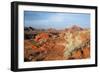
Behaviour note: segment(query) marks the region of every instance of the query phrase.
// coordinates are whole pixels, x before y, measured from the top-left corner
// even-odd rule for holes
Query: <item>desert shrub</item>
[[[73,33],[72,34],[69,30],[69,32],[66,32],[65,38],[66,42],[64,53],[64,55],[67,59],[69,55],[70,56],[71,56],[73,51],[82,49],[83,47],[89,44],[90,40],[90,35],[89,37],[90,32],[88,31],[76,31]]]

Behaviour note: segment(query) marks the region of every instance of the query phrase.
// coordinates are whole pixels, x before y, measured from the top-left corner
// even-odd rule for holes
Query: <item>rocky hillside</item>
[[[64,29],[64,30],[48,29],[49,30],[43,29],[35,29],[31,27],[32,28],[28,28],[27,26],[27,30],[25,27],[24,38],[25,38],[24,41],[24,59],[25,63],[27,61],[39,61],[56,60],[64,60],[75,59],[79,59],[90,58],[90,30],[88,29],[84,29],[76,25],[73,26],[69,28]]]

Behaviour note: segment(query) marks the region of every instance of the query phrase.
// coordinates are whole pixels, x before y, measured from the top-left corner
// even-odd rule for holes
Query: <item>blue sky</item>
[[[40,12],[28,11],[24,11],[24,25],[28,27],[29,26],[31,26],[35,28],[42,29],[54,28],[58,29],[62,29],[70,27],[73,25],[78,25],[84,28],[90,28],[90,14],[84,14],[80,13],[82,14],[78,13],[62,13],[58,12],[60,13],[56,12]]]

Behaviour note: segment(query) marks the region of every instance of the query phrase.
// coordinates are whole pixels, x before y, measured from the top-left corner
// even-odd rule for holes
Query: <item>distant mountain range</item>
[[[45,29],[37,29],[33,27],[24,27],[24,30],[27,31],[52,31],[50,32],[57,31],[61,31],[65,30],[68,31],[66,30],[73,31],[79,31],[85,29],[83,28],[78,25],[74,25],[68,28],[66,28],[62,30],[58,30],[53,28]]]

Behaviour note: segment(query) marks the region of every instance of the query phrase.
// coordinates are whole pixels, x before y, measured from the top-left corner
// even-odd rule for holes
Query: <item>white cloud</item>
[[[64,18],[64,14],[57,14],[53,15],[49,17],[50,21],[59,22],[60,22],[64,21],[65,17]]]

